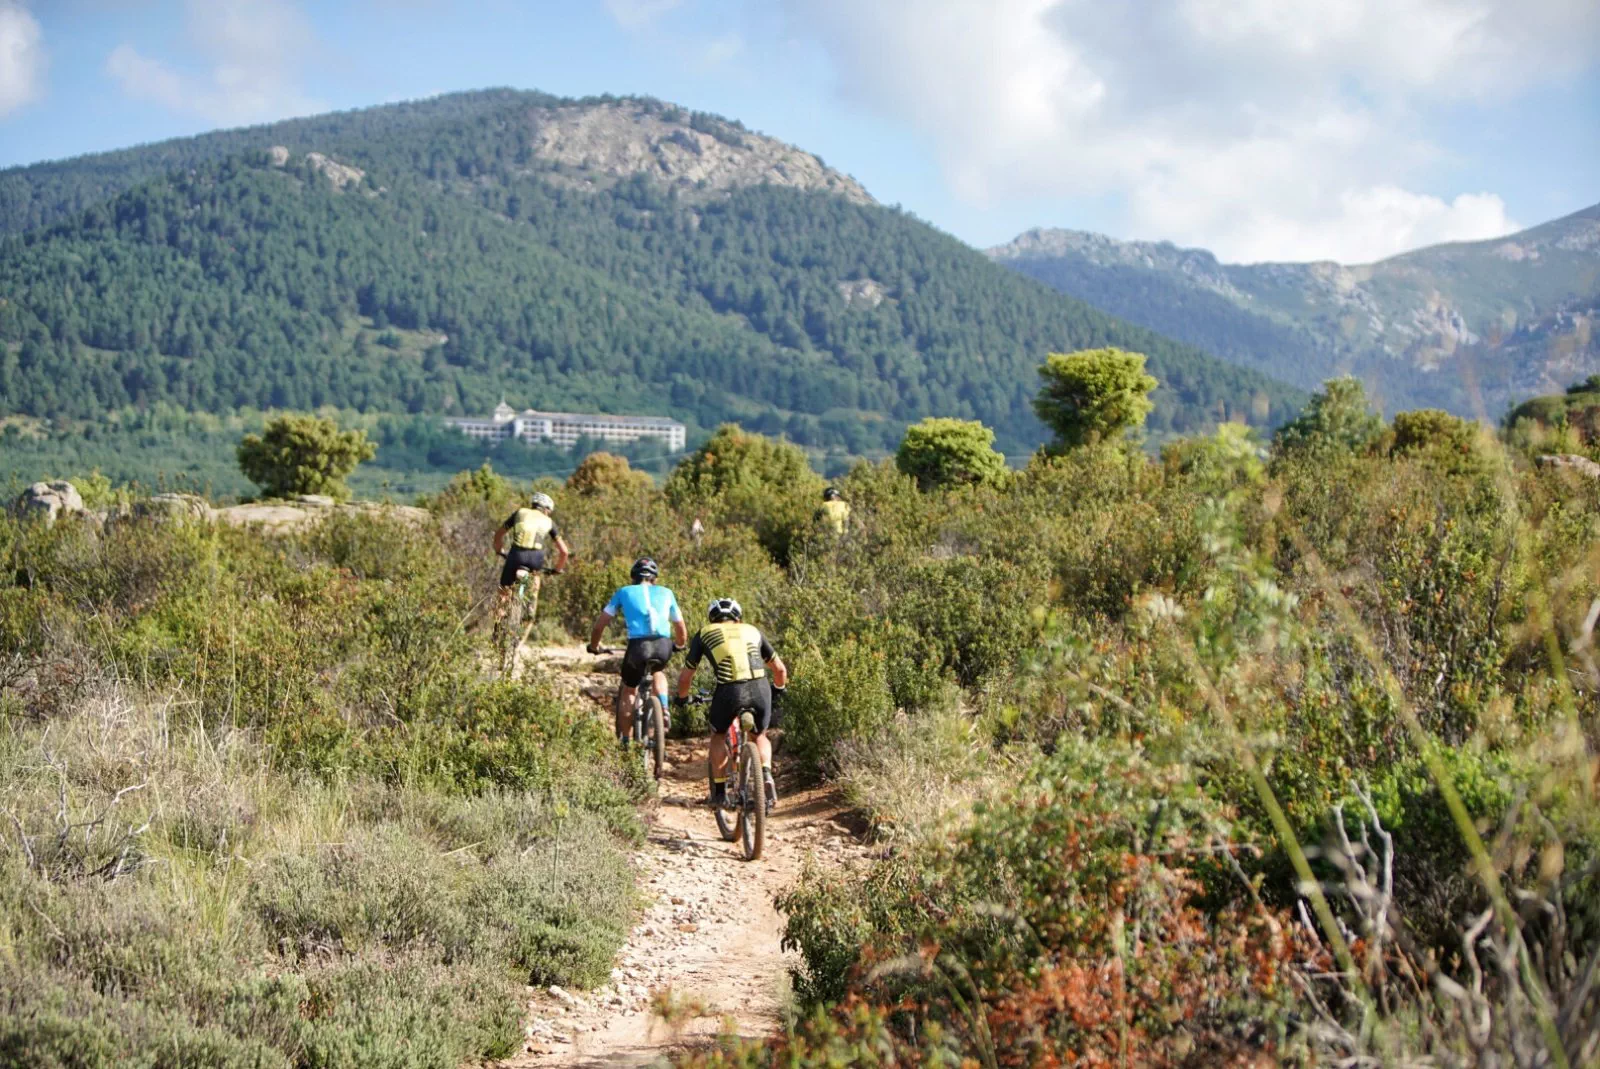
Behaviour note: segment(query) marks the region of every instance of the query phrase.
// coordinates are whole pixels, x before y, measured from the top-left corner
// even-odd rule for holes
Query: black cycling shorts
[[[626,649],[620,671],[622,682],[629,687],[637,686],[647,675],[666,666],[673,652],[672,639],[665,637],[630,638]]]
[[[537,575],[545,566],[544,550],[512,547],[507,551],[500,579],[500,587],[509,587],[516,584],[515,572],[519,569],[526,569]]]
[[[772,692],[770,679],[762,678],[717,685],[708,710],[708,719],[714,734],[724,734],[741,711],[750,710],[755,716],[755,734],[763,734],[770,726],[772,715]]]

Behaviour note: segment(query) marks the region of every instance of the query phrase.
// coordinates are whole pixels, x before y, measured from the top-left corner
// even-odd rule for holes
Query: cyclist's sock
[[[712,799],[716,802],[721,802],[726,796],[726,780],[713,778],[712,783]]]

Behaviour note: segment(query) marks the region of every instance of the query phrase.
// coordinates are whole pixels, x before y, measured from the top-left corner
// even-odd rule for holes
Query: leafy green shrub
[[[849,638],[828,647],[804,649],[789,661],[792,676],[783,705],[782,719],[785,743],[803,765],[822,772],[837,768],[837,746],[841,740],[866,737],[886,724],[895,711],[886,673],[886,654]]]
[[[1275,450],[1281,455],[1304,454],[1321,455],[1344,452],[1362,452],[1374,444],[1384,430],[1382,418],[1370,410],[1364,387],[1360,380],[1350,376],[1327,380],[1312,396],[1305,409],[1293,420],[1279,429],[1274,440]]]
[[[590,495],[609,492],[636,492],[653,486],[649,473],[633,470],[626,457],[604,452],[594,452],[585,457],[565,482],[566,488],[576,493]]]
[[[994,432],[978,422],[930,417],[908,427],[895,457],[895,463],[901,472],[916,479],[920,488],[926,490],[956,485],[993,484],[1003,481],[1007,474],[1004,456],[993,449]]]
[[[344,480],[360,463],[376,456],[376,446],[368,441],[364,430],[341,431],[332,420],[306,415],[284,415],[269,421],[261,434],[247,434],[239,444],[237,454],[241,471],[269,497],[286,497],[302,494],[324,494],[340,499],[349,498],[350,491]]]
[[[1194,870],[1210,866],[1210,841],[1221,820],[1180,769],[1152,767],[1126,748],[1071,747],[1040,766],[1031,784],[978,810],[975,820],[949,846],[882,863],[867,877],[814,877],[781,903],[791,918],[786,937],[804,955],[796,989],[835,998],[840,992],[896,1012],[900,1023],[879,1037],[913,1060],[933,1049],[998,1065],[1052,1058],[1157,1063],[1199,1049],[1220,1060],[1262,1048],[1293,1057],[1286,1025],[1298,1001],[1283,972],[1306,948],[1285,918],[1254,909],[1203,914],[1190,903],[1199,887]],[[860,1037],[861,1018],[846,1005],[829,1017],[812,1019],[789,1044],[804,1051]]]
[[[681,461],[665,482],[666,499],[680,509],[706,511],[717,525],[738,524],[750,527],[775,560],[784,563],[796,538],[809,528],[816,503],[825,483],[811,467],[802,449],[790,443],[747,432],[732,424],[720,427],[704,444]]]

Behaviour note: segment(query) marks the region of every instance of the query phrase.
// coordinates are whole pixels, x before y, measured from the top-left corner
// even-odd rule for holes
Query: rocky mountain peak
[[[865,205],[874,201],[857,180],[827,167],[817,156],[729,122],[649,100],[570,104],[536,110],[531,150],[540,159],[577,172],[573,177],[588,185],[642,174],[685,192],[721,191],[751,185],[766,184],[832,193]]]

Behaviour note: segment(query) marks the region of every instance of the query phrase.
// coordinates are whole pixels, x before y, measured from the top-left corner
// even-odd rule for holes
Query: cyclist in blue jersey
[[[656,585],[660,569],[652,558],[639,558],[629,571],[633,584],[618,589],[594,621],[588,646],[589,653],[598,653],[604,632],[614,618],[621,614],[627,627],[628,643],[621,667],[621,681],[615,702],[615,730],[621,743],[626,746],[631,735],[637,697],[634,690],[648,673],[664,716],[669,707],[667,682],[663,671],[674,650],[684,648],[688,639],[686,625],[674,594],[669,588]]]

